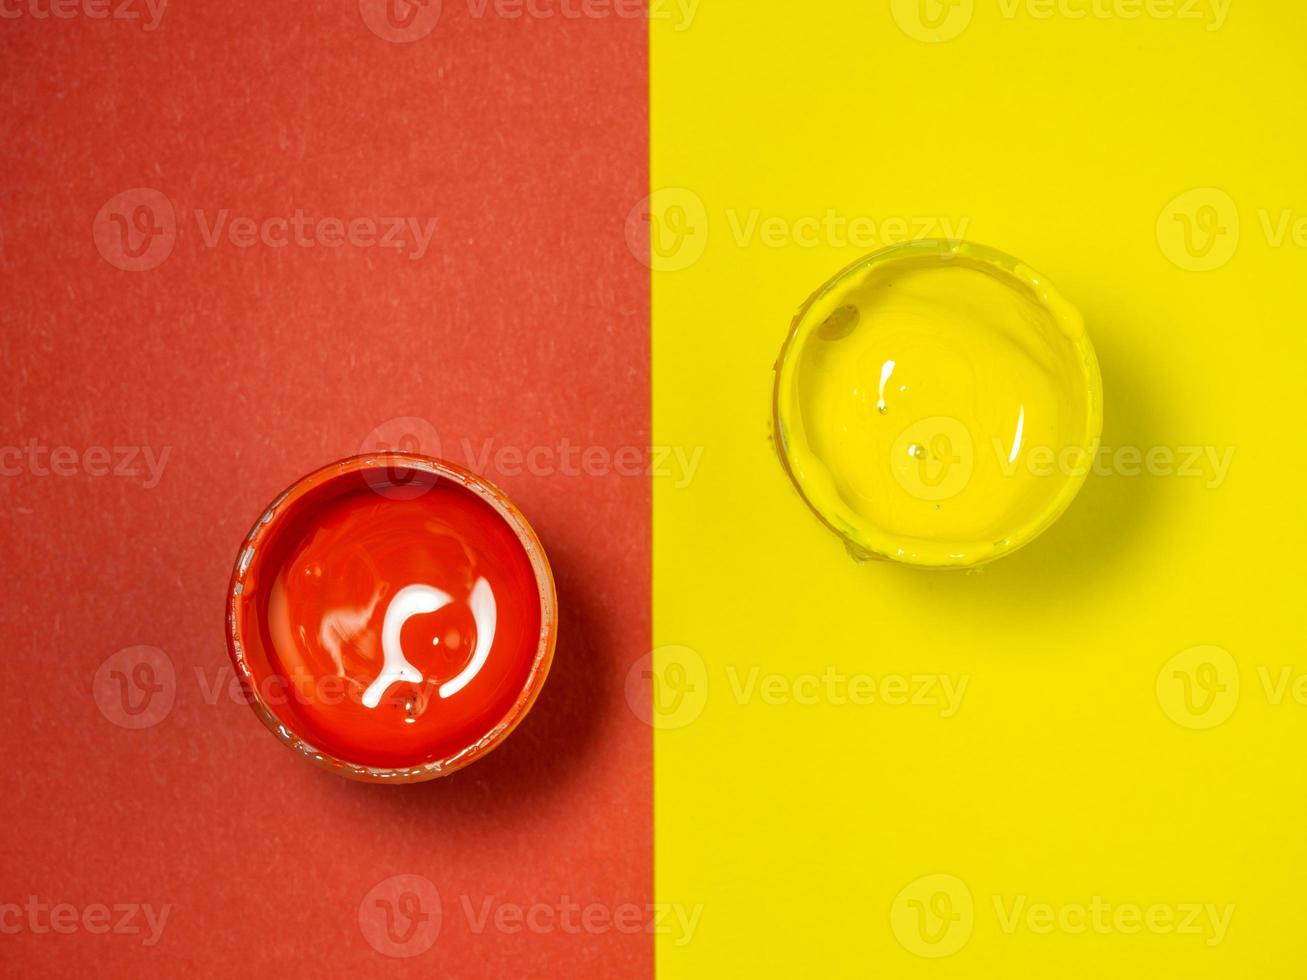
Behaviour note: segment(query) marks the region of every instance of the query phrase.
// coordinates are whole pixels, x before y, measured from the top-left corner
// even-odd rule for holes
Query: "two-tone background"
[[[711,0],[344,0],[311,5],[182,0],[0,0],[0,538],[5,570],[0,667],[0,976],[410,976],[1297,977],[1302,953],[1307,666],[1298,614],[1306,533],[1301,515],[1307,126],[1301,68],[1307,13],[1287,0],[883,0],[802,5]],[[500,751],[448,780],[388,790],[339,781],[292,758],[240,702],[222,643],[222,595],[240,537],[282,486],[325,461],[385,445],[430,451],[482,472],[510,492],[543,537],[558,579],[562,623],[555,669],[533,713]],[[934,574],[852,562],[800,504],[775,461],[768,426],[771,366],[794,308],[829,275],[866,251],[912,237],[969,237],[1024,257],[1085,312],[1106,382],[1104,446],[1078,502],[1040,541],[978,574]]]

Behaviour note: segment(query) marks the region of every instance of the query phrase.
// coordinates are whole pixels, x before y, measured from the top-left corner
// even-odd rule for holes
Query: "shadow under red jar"
[[[482,479],[442,461],[401,452],[345,459],[308,475],[276,499],[252,530],[237,560],[229,594],[229,652],[255,713],[288,746],[344,776],[380,782],[410,782],[442,775],[468,764],[495,747],[528,712],[549,670],[556,632],[556,597],[548,561],[531,527],[501,492]]]

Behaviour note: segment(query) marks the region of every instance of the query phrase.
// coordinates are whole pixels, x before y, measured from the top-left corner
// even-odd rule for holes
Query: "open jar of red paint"
[[[375,782],[413,782],[445,775],[476,760],[501,743],[530,709],[548,673],[556,637],[556,594],[548,560],[531,526],[500,490],[483,479],[449,463],[413,454],[393,452],[356,456],[311,473],[280,494],[254,526],[238,555],[228,595],[228,647],[237,675],[256,714],[277,737],[296,752],[346,777]]]

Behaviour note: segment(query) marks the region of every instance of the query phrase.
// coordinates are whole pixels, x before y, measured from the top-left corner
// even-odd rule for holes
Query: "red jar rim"
[[[552,571],[539,538],[520,511],[499,488],[484,478],[447,461],[408,452],[382,452],[354,456],[328,464],[300,478],[277,496],[258,519],[242,544],[233,568],[227,595],[227,649],[248,703],[265,726],[284,744],[307,759],[342,776],[368,782],[397,783],[418,782],[451,773],[479,759],[499,745],[527,714],[540,692],[552,663],[557,631],[557,595]],[[540,636],[530,669],[519,695],[498,723],[471,744],[444,757],[416,765],[388,767],[362,764],[334,755],[306,739],[287,725],[267,700],[244,652],[247,621],[245,581],[261,555],[260,549],[312,491],[345,475],[388,468],[405,468],[426,472],[453,482],[491,506],[515,534],[534,572],[540,605]]]

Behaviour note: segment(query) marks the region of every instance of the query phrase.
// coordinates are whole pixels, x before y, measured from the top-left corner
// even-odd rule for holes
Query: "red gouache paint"
[[[340,774],[369,781],[410,782],[441,776],[474,761],[501,742],[529,710],[548,673],[556,636],[556,596],[549,564],[532,528],[501,492],[482,479],[448,463],[413,454],[387,453],[350,458],[307,475],[275,500],[251,532],[238,557],[229,592],[229,652],[253,709],[270,729],[290,747]]]

